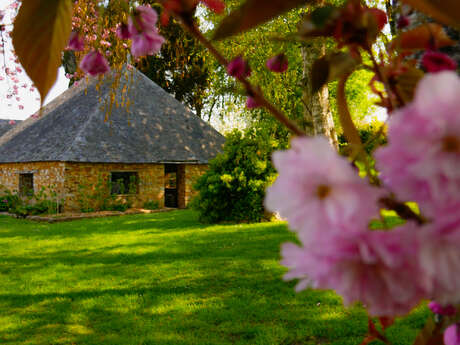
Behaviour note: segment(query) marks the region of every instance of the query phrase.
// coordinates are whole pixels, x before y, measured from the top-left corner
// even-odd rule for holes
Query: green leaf
[[[310,18],[316,29],[317,28],[323,28],[329,20],[332,15],[337,9],[335,6],[327,5],[323,7],[320,7],[312,11]]]
[[[263,0],[247,0],[242,6],[228,15],[221,23],[214,33],[213,39],[219,40],[241,33],[266,22],[287,11],[309,2],[314,2],[311,0],[273,0],[269,1]]]
[[[438,21],[449,26],[460,28],[460,0],[401,0],[416,9],[427,14]]]
[[[23,1],[15,20],[12,35],[14,48],[20,62],[40,93],[42,103],[51,88],[55,82],[57,77],[57,71],[61,63],[61,53],[67,45],[71,31],[71,25],[73,5],[71,0],[30,0],[28,1]]]
[[[76,56],[74,51],[70,50],[66,50],[63,55],[62,58],[62,65],[64,68],[66,73],[70,74],[74,74],[76,72],[77,68],[77,61]]]

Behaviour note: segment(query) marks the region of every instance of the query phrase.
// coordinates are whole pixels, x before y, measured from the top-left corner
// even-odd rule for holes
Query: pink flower
[[[10,120],[9,123],[10,125],[14,125],[17,123],[13,120]]]
[[[69,39],[68,48],[69,49],[77,51],[83,51],[84,49],[84,39],[81,37],[80,37],[78,32],[74,31],[72,31]]]
[[[456,323],[458,324],[453,324],[451,325],[445,330],[444,335],[444,344],[447,345],[460,345],[460,324]]]
[[[460,303],[460,221],[460,217],[458,214],[458,208],[449,215],[444,218],[437,218],[434,223],[428,225],[420,229],[420,264],[429,280],[430,284],[429,293],[429,297],[435,300],[442,305],[456,304]]]
[[[375,155],[377,168],[381,171],[381,176],[384,183],[403,200],[416,201],[425,215],[441,218],[453,210],[460,210],[460,79],[455,72],[444,71],[436,74],[429,74],[420,81],[417,88],[414,102],[405,107],[394,112],[389,122],[388,137],[389,145],[376,151]]]
[[[410,311],[425,296],[426,288],[420,269],[414,259],[417,255],[417,242],[412,238],[415,233],[414,229],[402,228],[395,231],[386,232],[374,231],[366,231],[350,236],[326,236],[313,243],[304,243],[303,248],[291,243],[284,244],[282,248],[282,264],[291,269],[284,278],[288,280],[296,278],[301,279],[296,288],[297,292],[309,286],[320,289],[333,289],[343,297],[345,306],[361,300],[372,316],[389,316],[402,315]]]
[[[249,96],[248,95],[246,102],[246,106],[248,109],[252,109],[260,107],[260,105],[253,97]]]
[[[131,36],[132,40],[131,52],[134,57],[137,57],[145,55],[153,55],[159,52],[165,40],[158,32],[156,25],[158,18],[157,14],[150,6],[138,6],[135,11],[133,17],[130,17],[128,23],[128,30]]]
[[[242,56],[239,56],[235,58],[227,65],[227,72],[229,75],[239,79],[243,79],[250,76],[251,75],[251,71],[249,66],[247,62],[244,60]]]
[[[116,32],[117,36],[121,39],[130,39],[131,37],[131,33],[130,33],[128,25],[124,23],[122,23],[117,27]]]
[[[142,34],[133,35],[132,39],[131,52],[134,57],[137,57],[145,55],[153,55],[158,53],[161,49],[162,44],[166,41],[164,38],[156,32],[145,32]]]
[[[371,218],[379,214],[377,203],[381,191],[368,185],[366,181],[360,178],[347,159],[338,155],[324,137],[304,138],[296,138],[291,141],[292,149],[285,151],[278,151],[273,154],[273,162],[279,174],[273,185],[267,189],[265,204],[266,208],[274,212],[279,212],[281,216],[287,219],[291,228],[300,232],[300,237],[304,239],[312,234],[324,234],[328,232],[341,232],[346,231],[351,233],[360,232],[366,227]]]
[[[457,63],[451,58],[447,55],[443,53],[434,51],[426,51],[422,58],[422,64],[426,71],[430,73],[435,73],[448,70],[455,71],[457,68]]]
[[[84,57],[80,63],[80,67],[84,72],[93,76],[106,73],[110,70],[108,63],[104,56],[96,50],[93,50]]]
[[[266,61],[268,62],[266,64],[266,65],[268,69],[274,72],[283,73],[288,70],[288,62],[287,57],[283,54],[279,54]]]
[[[428,305],[429,308],[433,313],[441,315],[452,316],[456,314],[456,308],[452,305],[450,305],[444,306],[434,301],[431,301]]]
[[[398,20],[397,23],[397,27],[400,29],[407,28],[405,27],[409,26],[410,22],[409,18],[407,16],[401,15]]]

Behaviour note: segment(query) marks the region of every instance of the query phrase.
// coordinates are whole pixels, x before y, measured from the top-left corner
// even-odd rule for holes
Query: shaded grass
[[[296,295],[293,290],[294,283],[282,282],[282,276],[285,271],[279,264],[279,245],[294,238],[283,223],[207,226],[198,223],[196,214],[191,211],[175,211],[169,213],[103,218],[55,224],[42,224],[0,216],[0,344],[76,344],[80,345],[107,344],[165,344],[283,344],[287,345],[314,344],[360,344],[367,327],[367,316],[360,306],[344,309],[340,297],[329,291],[305,291]],[[420,307],[408,318],[400,321],[387,332],[395,344],[410,344],[418,329],[422,327],[427,315],[426,307]]]

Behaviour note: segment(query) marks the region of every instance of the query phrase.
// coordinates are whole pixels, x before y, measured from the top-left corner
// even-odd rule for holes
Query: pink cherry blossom
[[[427,51],[422,58],[422,65],[427,71],[431,73],[435,73],[448,70],[453,71],[457,70],[457,65],[456,61],[451,58],[447,55],[443,53],[434,51]]]
[[[287,57],[283,54],[279,54],[267,60],[267,61],[266,65],[268,69],[274,72],[281,73],[283,73],[287,71],[288,67],[288,62]]]
[[[165,40],[158,32],[156,25],[158,18],[157,14],[150,6],[138,6],[135,11],[133,17],[130,17],[128,23],[128,30],[132,39],[131,52],[134,57],[138,57],[144,55],[153,55],[159,52]]]
[[[123,23],[117,27],[116,32],[117,36],[121,39],[127,39],[131,38],[131,33],[130,33],[128,25],[127,25]]]
[[[132,39],[131,52],[134,57],[137,57],[145,55],[152,55],[156,54],[160,51],[161,47],[166,40],[156,31],[144,32],[143,34],[139,34],[133,35]]]
[[[106,73],[110,70],[108,63],[104,56],[96,50],[93,50],[87,54],[82,60],[80,64],[80,67],[84,72],[93,76]]]
[[[437,218],[436,221],[423,227],[419,232],[421,246],[419,255],[420,259],[420,264],[428,278],[430,282],[429,297],[443,305],[456,304],[460,303],[460,221],[460,216],[457,209],[449,215],[444,218]]]
[[[297,292],[309,286],[320,289],[333,289],[343,297],[345,306],[361,300],[372,316],[389,316],[402,315],[410,311],[425,296],[427,284],[416,260],[418,242],[412,238],[416,232],[413,225],[409,223],[408,227],[389,232],[371,231],[363,231],[354,235],[326,235],[314,242],[305,243],[300,247],[292,243],[284,244],[282,248],[282,264],[291,270],[283,277],[287,280],[298,278],[300,282],[296,287]]]
[[[84,41],[83,37],[80,37],[79,33],[75,31],[72,31],[69,39],[68,48],[69,49],[77,51],[83,51],[84,49]]]
[[[253,97],[249,96],[248,95],[246,102],[246,107],[249,109],[253,109],[259,107],[260,107],[260,105]]]
[[[248,64],[243,58],[242,56],[238,56],[228,63],[227,68],[227,72],[229,75],[239,79],[243,79],[250,76],[251,74],[251,70]]]
[[[444,344],[447,345],[460,345],[460,324],[456,323],[458,324],[453,324],[446,329],[444,333]]]
[[[422,212],[430,217],[442,217],[447,213],[460,209],[460,79],[455,72],[444,71],[436,74],[429,74],[420,81],[416,91],[415,100],[407,106],[394,112],[389,122],[388,136],[389,144],[385,147],[378,149],[375,154],[377,167],[381,172],[381,177],[385,185],[399,196],[403,200],[418,202]]]
[[[292,149],[285,151],[278,151],[273,154],[273,162],[279,174],[273,185],[267,189],[265,204],[268,210],[279,213],[282,217],[287,219],[291,228],[300,232],[301,237],[316,233],[321,233],[337,231],[359,232],[366,227],[371,218],[376,217],[379,213],[377,201],[381,195],[378,189],[370,186],[365,180],[360,178],[347,159],[338,155],[324,137],[304,138],[294,138],[291,143]]]

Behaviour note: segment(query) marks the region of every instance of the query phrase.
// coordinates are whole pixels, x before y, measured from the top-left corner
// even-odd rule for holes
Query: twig
[[[408,220],[414,220],[420,225],[426,224],[429,221],[422,216],[416,213],[408,206],[404,203],[397,200],[391,196],[389,197],[383,197],[378,201],[386,208],[394,211],[402,218]]]
[[[260,90],[254,86],[245,78],[238,79],[244,86],[248,95],[254,98],[257,103],[268,110],[275,118],[289,129],[293,134],[300,136],[304,136],[305,134],[298,126],[266,99]],[[228,65],[228,61],[201,32],[194,23],[184,19],[185,18],[180,18],[183,26],[197,39],[203,44],[217,60],[222,65],[226,67]]]

